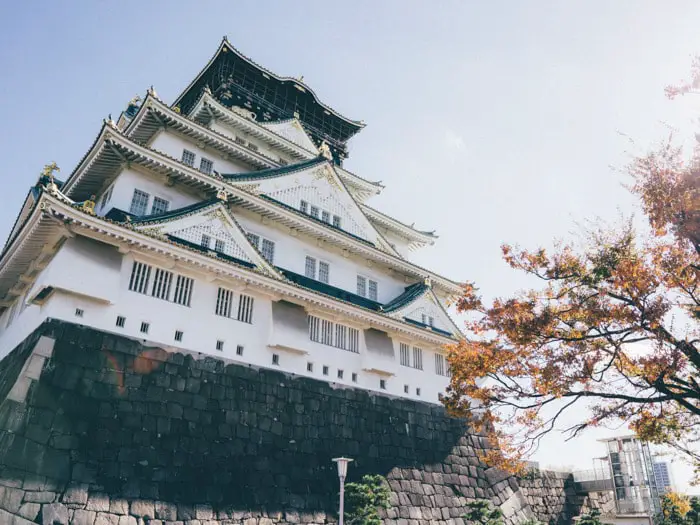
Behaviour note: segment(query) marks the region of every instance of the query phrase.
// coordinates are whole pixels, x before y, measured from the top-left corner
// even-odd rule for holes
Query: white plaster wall
[[[209,128],[235,141],[236,135],[248,143],[254,144],[258,148],[258,152],[267,157],[273,160],[282,159],[290,163],[295,162],[289,155],[274,149],[267,143],[240,130],[231,127],[225,123],[213,119],[209,124]],[[255,171],[251,168],[247,168],[236,171]]]
[[[183,149],[186,149],[196,154],[196,157],[193,168],[199,169],[201,157],[205,157],[213,162],[213,170],[222,173],[234,173],[252,171],[250,167],[240,162],[230,160],[223,157],[219,151],[212,148],[207,148],[202,144],[198,144],[182,136],[166,131],[161,131],[152,139],[149,145],[150,148],[165,154],[178,160],[182,158]]]
[[[391,231],[385,228],[381,227],[376,227],[383,235],[388,242],[393,245],[397,252],[406,260],[410,260],[410,253],[409,244],[408,240],[403,237],[399,236],[395,234]]]

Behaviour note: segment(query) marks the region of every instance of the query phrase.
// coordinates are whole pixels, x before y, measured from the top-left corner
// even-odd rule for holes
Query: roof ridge
[[[324,162],[328,162],[327,158],[320,156],[319,156],[296,163],[251,172],[227,174],[220,174],[225,180],[234,180],[238,179],[243,180],[250,180],[260,178],[271,178],[289,174],[300,171]]]

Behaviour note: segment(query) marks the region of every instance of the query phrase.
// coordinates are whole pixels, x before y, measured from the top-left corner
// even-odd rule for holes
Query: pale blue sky
[[[670,103],[663,95],[663,86],[687,74],[691,55],[700,51],[699,1],[587,0],[575,1],[358,1],[339,2],[297,1],[1,2],[0,13],[0,156],[3,160],[0,232],[8,232],[26,193],[44,164],[55,159],[65,177],[89,148],[106,114],[118,115],[131,97],[154,85],[162,99],[171,102],[207,62],[225,33],[238,49],[277,74],[303,77],[324,101],[350,118],[364,120],[368,125],[352,142],[347,168],[366,178],[385,181],[387,189],[370,204],[400,219],[426,229],[438,229],[438,245],[416,255],[415,261],[454,279],[477,281],[486,296],[509,294],[525,282],[501,262],[499,246],[504,240],[531,247],[567,236],[586,218],[597,216],[615,220],[619,212],[632,213],[634,201],[622,186],[626,178],[609,167],[624,165],[630,145],[620,132],[634,138],[641,151],[666,134],[663,121],[690,133],[698,103],[688,99]],[[539,456],[544,463],[589,467],[590,458],[601,453],[593,438],[610,433],[602,432],[565,445],[558,435],[549,440]]]

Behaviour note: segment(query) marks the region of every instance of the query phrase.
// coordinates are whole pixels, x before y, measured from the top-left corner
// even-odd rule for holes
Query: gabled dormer
[[[458,336],[461,332],[452,320],[433,291],[429,280],[426,282],[413,284],[407,287],[403,294],[382,306],[382,311],[390,316],[444,335]]]

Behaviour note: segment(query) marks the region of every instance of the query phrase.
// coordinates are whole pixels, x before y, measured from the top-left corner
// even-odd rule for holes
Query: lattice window
[[[359,330],[354,328],[348,328],[348,345],[347,350],[355,353],[359,353]]]
[[[319,261],[318,280],[324,283],[329,283],[329,264],[323,261]]]
[[[256,234],[249,232],[245,234],[251,244],[257,248],[259,248],[260,242],[260,238],[261,237]]]
[[[201,246],[207,249],[209,249],[211,245],[211,238],[210,236],[206,234],[202,234],[201,239]]]
[[[337,215],[333,215],[333,226],[337,228],[341,228],[341,217]]]
[[[225,251],[225,244],[224,240],[216,239],[215,244],[215,251],[222,253],[226,252]]]
[[[335,346],[342,349],[347,349],[348,342],[347,335],[347,331],[348,331],[347,327],[340,324],[336,324],[335,331]]]
[[[275,247],[275,243],[267,239],[262,239],[260,251],[262,256],[271,264],[273,264],[274,258]]]
[[[233,292],[224,288],[218,288],[217,300],[215,310],[216,315],[230,318],[232,313],[232,309],[234,296]]]
[[[333,322],[327,320],[321,319],[321,343],[329,346],[333,346]]]
[[[376,301],[377,301],[378,293],[378,283],[375,281],[370,279],[368,282],[369,299]]]
[[[400,364],[403,366],[410,366],[410,358],[409,345],[405,343],[400,343]]]
[[[320,318],[313,316],[309,316],[309,334],[310,340],[315,342],[319,342],[320,338]]]
[[[179,275],[177,275],[175,290],[174,294],[173,301],[174,303],[190,307],[191,298],[193,289],[193,279]]]
[[[413,347],[413,362],[412,364],[413,368],[422,370],[423,368],[423,353],[421,348],[417,347]]]
[[[250,261],[249,256],[235,239],[229,232],[225,225],[215,219],[213,220],[206,220],[198,224],[173,232],[172,235],[176,237],[200,246],[206,249],[214,249],[245,261]],[[224,244],[214,243],[217,239]]]
[[[363,276],[358,275],[357,278],[357,294],[363,297],[367,297],[367,279]]]
[[[319,217],[320,211],[318,207],[313,205],[311,205],[310,210],[310,215],[313,217],[318,219]]]
[[[253,307],[254,301],[253,297],[241,294],[239,298],[239,303],[237,319],[242,322],[252,324],[253,316]]]
[[[330,223],[331,219],[330,218],[330,214],[328,211],[324,210],[323,209],[321,216],[322,221],[328,223]]]
[[[301,200],[300,205],[300,211],[305,214],[308,213],[308,202],[304,200]]]
[[[182,155],[182,159],[181,159],[183,163],[189,166],[194,166],[196,156],[195,153],[188,150],[184,149]]]
[[[439,375],[445,376],[449,376],[448,368],[446,365],[446,361],[445,357],[441,354],[435,353],[435,373]]]
[[[148,289],[148,285],[152,267],[149,265],[135,261],[133,265],[128,289],[139,293],[146,294]]]
[[[131,203],[130,208],[130,213],[137,216],[142,216],[147,213],[148,203],[150,195],[149,194],[138,189],[135,189],[133,194]]]
[[[434,326],[434,317],[430,316],[428,318],[428,325],[432,327]]]
[[[165,199],[158,197],[154,197],[151,209],[151,214],[156,215],[154,214],[159,214],[166,213],[169,208],[169,201]]]
[[[202,157],[200,160],[200,165],[199,170],[203,173],[207,174],[211,174],[213,170],[213,161],[209,159]]]
[[[154,275],[153,283],[151,293],[152,296],[158,298],[158,299],[169,300],[172,281],[173,273],[162,269],[156,268]]]
[[[312,279],[316,279],[316,259],[310,256],[306,256],[305,267],[305,276]]]

